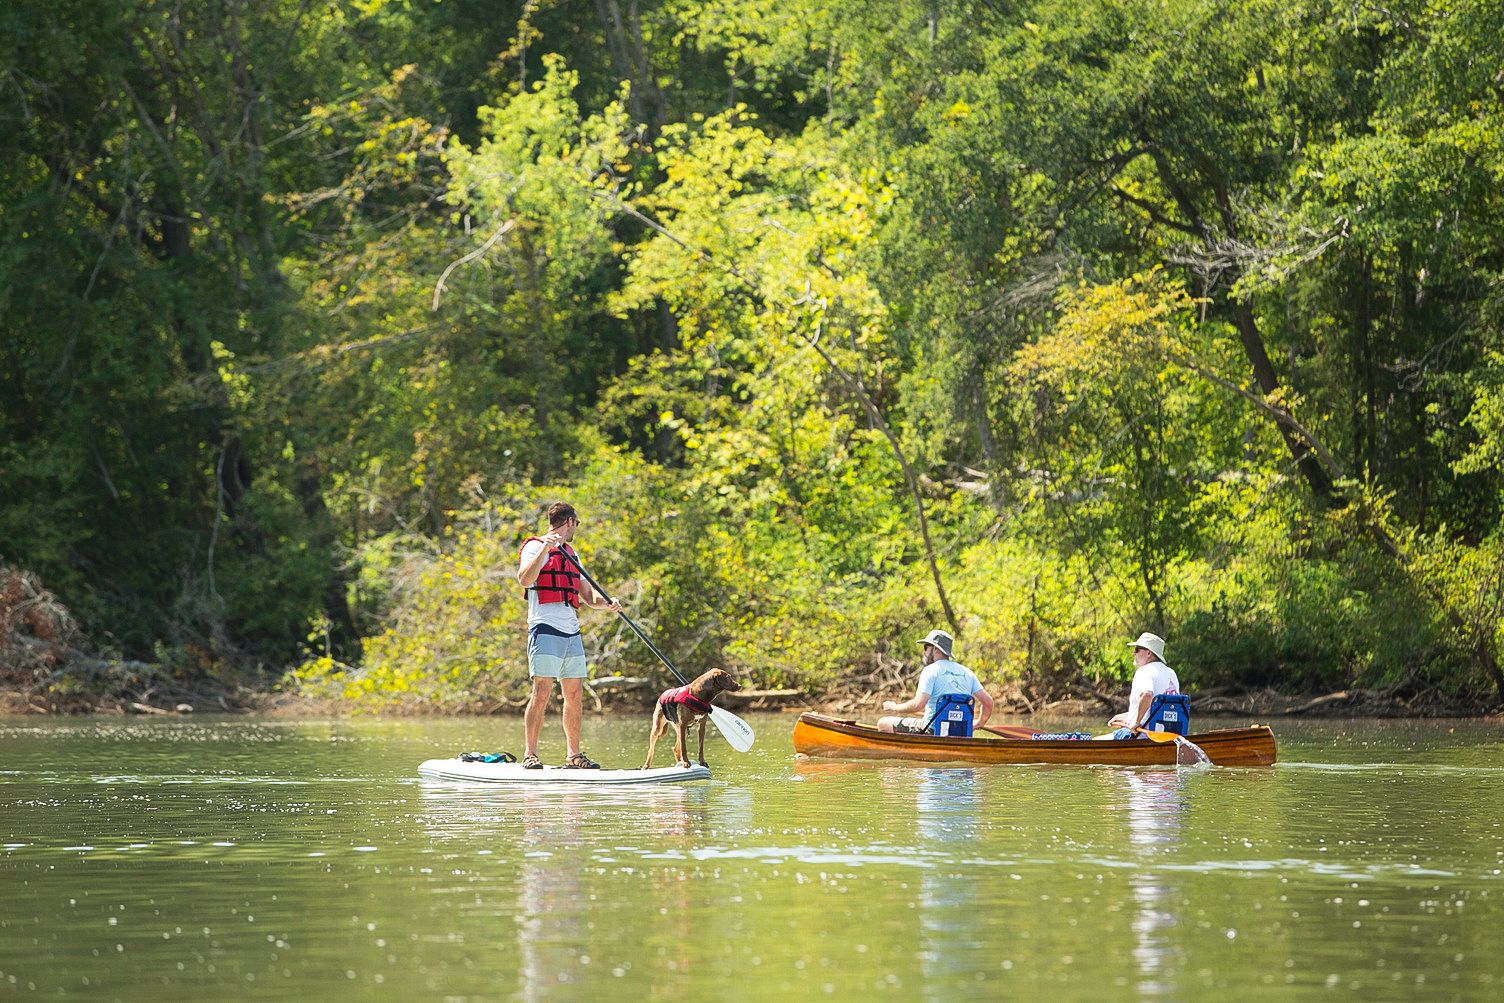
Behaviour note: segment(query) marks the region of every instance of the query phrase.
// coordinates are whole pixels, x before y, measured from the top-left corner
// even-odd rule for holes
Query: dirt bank
[[[356,714],[412,716],[520,715],[527,701],[524,695],[488,697],[453,704],[403,703],[375,706],[207,682],[197,685],[179,683],[104,696],[50,696],[20,689],[0,690],[0,714],[83,714],[168,716],[201,713],[266,714],[281,717],[335,717]],[[1504,709],[1496,703],[1450,698],[1433,688],[1418,691],[1354,688],[1321,694],[1280,692],[1271,688],[1249,689],[1220,688],[1191,694],[1193,714],[1258,719],[1302,716],[1328,718],[1504,717]],[[805,710],[875,720],[885,699],[908,699],[908,689],[859,690],[847,684],[814,694],[792,689],[754,690],[720,696],[721,704],[734,711],[772,711],[795,713]],[[1108,717],[1124,709],[1126,694],[1092,690],[1072,692],[1046,699],[1032,698],[1021,686],[1011,684],[997,688],[997,713],[1027,717]],[[586,712],[640,714],[650,709],[659,685],[658,680],[613,678],[592,681],[586,691]]]

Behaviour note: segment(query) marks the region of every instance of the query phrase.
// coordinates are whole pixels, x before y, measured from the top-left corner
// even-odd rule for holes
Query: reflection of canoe
[[[638,769],[606,769],[592,770],[551,767],[529,770],[516,763],[501,763],[463,762],[457,759],[429,760],[419,765],[418,772],[424,776],[440,780],[492,783],[519,783],[539,785],[619,784],[670,783],[707,779],[712,775],[707,768],[696,764],[686,769],[676,766],[644,770]]]
[[[927,762],[958,762],[984,764],[1175,765],[1176,743],[1144,740],[1110,741],[938,737],[933,735],[885,734],[873,727],[806,712],[797,720],[792,738],[796,752],[808,756],[875,759],[903,759]],[[1189,736],[1217,766],[1267,766],[1276,763],[1275,737],[1266,725],[1218,730]]]

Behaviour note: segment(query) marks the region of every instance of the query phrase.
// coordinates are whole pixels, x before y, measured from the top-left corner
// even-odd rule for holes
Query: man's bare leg
[[[567,748],[567,755],[571,757],[580,752],[583,680],[579,678],[566,678],[560,680],[563,697],[563,725]]]
[[[553,682],[552,677],[536,676],[532,680],[532,690],[525,713],[525,755],[537,756],[541,730],[551,693]]]

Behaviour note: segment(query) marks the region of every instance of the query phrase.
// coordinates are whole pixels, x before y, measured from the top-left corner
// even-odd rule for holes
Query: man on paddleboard
[[[533,770],[543,767],[538,755],[538,743],[554,680],[558,679],[563,697],[563,725],[567,747],[566,768],[598,769],[600,765],[587,758],[580,746],[583,683],[588,670],[576,611],[581,602],[592,608],[619,612],[620,604],[601,597],[587,581],[582,580],[577,566],[569,558],[576,557],[571,544],[580,522],[572,506],[560,500],[548,508],[549,533],[526,540],[520,550],[517,577],[527,593],[529,674],[533,685],[525,714],[525,752],[521,765]]]
[[[994,702],[972,670],[952,660],[953,638],[945,630],[935,629],[917,643],[923,646],[922,663],[924,667],[920,673],[915,696],[907,702],[884,701],[883,710],[903,715],[924,714],[918,717],[901,716],[880,718],[877,724],[878,730],[886,732],[922,733],[930,729],[941,695],[958,694],[972,697],[977,705],[974,727],[979,728],[987,721],[994,708]]]

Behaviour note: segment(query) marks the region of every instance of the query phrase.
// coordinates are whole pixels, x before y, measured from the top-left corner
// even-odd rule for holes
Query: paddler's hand
[[[600,610],[608,610],[614,613],[619,613],[621,610],[621,603],[617,599],[603,604],[593,607]]]
[[[895,702],[890,700],[885,700],[882,705],[882,709],[889,712],[896,711],[899,705]]]
[[[552,530],[540,538],[543,543],[550,549],[557,548],[565,542],[561,534]]]

